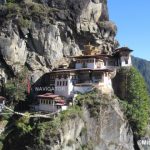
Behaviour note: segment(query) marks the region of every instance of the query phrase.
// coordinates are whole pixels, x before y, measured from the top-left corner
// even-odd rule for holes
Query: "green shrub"
[[[32,128],[29,121],[30,118],[28,116],[30,114],[26,113],[24,114],[27,116],[22,116],[19,120],[16,121],[16,126],[18,130],[21,130],[21,134],[25,134],[31,132],[32,130]]]
[[[17,1],[15,0],[7,0],[7,3],[15,3]]]
[[[18,20],[18,24],[22,27],[26,28],[30,28],[31,26],[31,21],[27,19],[25,19],[22,17],[21,16]]]
[[[76,99],[77,101],[77,105],[82,106],[87,106],[88,110],[89,108],[90,116],[92,117],[96,117],[96,119],[99,115],[100,110],[100,106],[103,104],[101,104],[103,100],[103,96],[101,95],[100,91],[99,91],[95,89],[94,91],[84,94],[79,94]]]
[[[10,3],[12,2],[8,3],[7,2],[6,6],[9,12],[9,13],[13,13],[18,14],[16,13],[20,12],[21,8],[20,7],[17,3]]]
[[[80,107],[76,105],[74,106],[73,106],[62,112],[61,111],[60,118],[62,122],[68,120],[69,119],[73,119],[77,117],[78,116],[82,118],[82,111]]]
[[[7,98],[11,101],[9,102],[13,102],[15,100],[17,102],[19,102],[21,100],[25,100],[26,98],[27,81],[27,72],[28,74],[27,68],[24,68],[16,77],[10,80],[8,80],[5,86],[6,90],[6,94]]]

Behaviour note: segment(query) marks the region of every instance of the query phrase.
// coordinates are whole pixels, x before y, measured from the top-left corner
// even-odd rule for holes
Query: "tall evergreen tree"
[[[148,124],[149,112],[149,108],[150,104],[149,95],[147,89],[146,84],[142,76],[135,68],[131,67],[132,68],[122,68],[119,72],[117,76],[119,77],[119,81],[120,89],[119,91],[122,91],[119,95],[121,99],[124,99],[124,103],[126,107],[125,111],[133,130],[135,135],[143,135]]]

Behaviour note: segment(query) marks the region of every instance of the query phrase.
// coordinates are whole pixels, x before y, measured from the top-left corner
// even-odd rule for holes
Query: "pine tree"
[[[146,85],[146,84],[142,76],[135,68],[131,67],[132,68],[122,68],[119,73],[121,77],[120,83],[119,84],[121,85],[120,90],[124,93],[122,99],[124,99],[125,105],[126,103],[126,108],[125,110],[127,117],[135,135],[143,135],[148,124],[149,114],[150,99]]]

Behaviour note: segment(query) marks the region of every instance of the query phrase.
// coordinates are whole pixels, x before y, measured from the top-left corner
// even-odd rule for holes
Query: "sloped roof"
[[[52,93],[44,93],[46,94],[38,95],[36,96],[39,98],[53,98],[51,99],[55,98],[60,96],[58,95],[56,95]]]
[[[123,47],[116,49],[114,52],[114,54],[119,53],[123,51],[129,52],[129,53],[133,51],[134,50],[132,50],[127,47]]]

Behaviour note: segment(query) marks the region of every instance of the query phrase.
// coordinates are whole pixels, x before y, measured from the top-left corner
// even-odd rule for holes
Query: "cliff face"
[[[66,111],[61,113],[57,116],[51,121],[44,121],[35,119],[30,122],[30,128],[28,124],[20,124],[17,128],[13,128],[8,129],[7,133],[10,133],[6,137],[4,141],[4,145],[3,149],[10,150],[14,150],[18,149],[18,144],[20,150],[45,150],[49,149],[54,150],[134,150],[133,139],[133,134],[131,130],[127,120],[122,112],[117,98],[113,97],[103,96],[99,96],[99,94],[93,92],[85,95],[76,101],[78,101],[76,105],[70,108]]]
[[[7,76],[7,72],[8,68],[14,75],[22,69],[24,65],[27,65],[33,76],[35,80],[50,69],[57,67],[64,62],[69,62],[68,56],[72,56],[79,55],[84,48],[84,45],[90,43],[94,45],[99,47],[102,53],[111,53],[114,48],[118,46],[118,42],[114,38],[117,30],[115,25],[111,22],[109,20],[106,0],[76,0],[78,1],[70,0],[60,0],[42,1],[17,1],[17,3],[9,3],[4,5],[0,5],[0,20],[2,23],[0,27],[0,56],[1,58],[0,63],[2,67],[2,72],[3,76]]]
[[[26,65],[31,72],[34,81],[40,77],[43,73],[47,72],[51,69],[58,67],[61,63],[69,63],[69,59],[68,56],[73,56],[81,54],[81,51],[84,50],[84,45],[90,43],[98,47],[103,54],[108,54],[112,53],[113,49],[117,47],[118,43],[115,39],[117,29],[114,23],[112,23],[109,19],[106,0],[33,0],[35,1],[18,0],[18,3],[2,5],[0,5],[0,20],[2,23],[0,26],[0,74],[5,77],[17,74]],[[6,137],[5,149],[9,150],[18,149],[18,144],[21,149],[34,149],[71,150],[83,149],[106,150],[133,150],[133,136],[127,121],[124,116],[119,107],[119,104],[117,100],[112,98],[105,104],[100,106],[100,112],[96,118],[90,116],[90,112],[85,108],[83,108],[83,117],[77,116],[67,120],[57,131],[58,135],[56,139],[52,138],[51,130],[49,127],[43,134],[44,144],[40,147],[34,144],[36,133],[32,133],[30,142],[28,144],[28,135],[24,140],[23,136],[14,136],[19,132],[12,132]]]
[[[118,102],[116,99],[111,99],[107,105],[105,100],[105,105],[101,106],[100,107],[101,111],[97,118],[97,119],[93,117],[91,118],[88,110],[86,109],[83,110],[83,119],[79,118],[67,120],[64,126],[59,130],[60,138],[57,142],[59,144],[55,144],[52,148],[52,145],[50,146],[52,150],[60,150],[58,149],[67,150],[85,149],[102,150],[120,150],[118,149],[127,150],[134,150],[133,145],[133,140],[132,131],[131,131],[127,122],[124,116],[120,110]],[[47,147],[49,146],[48,144]]]

